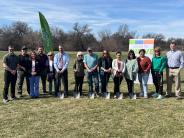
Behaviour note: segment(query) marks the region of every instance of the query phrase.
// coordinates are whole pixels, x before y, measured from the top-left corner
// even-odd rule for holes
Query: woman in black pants
[[[85,69],[83,59],[83,54],[82,52],[78,52],[77,55],[77,57],[73,66],[75,80],[74,95],[75,98],[80,98],[80,95],[82,95],[82,88],[84,76],[85,75],[84,70]]]
[[[50,52],[47,54],[48,58],[49,65],[47,71],[47,80],[49,83],[49,94],[52,94],[53,82],[54,84],[54,91],[56,91],[56,86],[55,71],[53,57],[54,59],[54,53],[52,52]],[[57,96],[56,94],[55,96]]]
[[[126,80],[128,89],[128,91],[130,99],[136,99],[136,94],[134,92],[134,81],[136,80],[138,69],[138,65],[137,60],[135,54],[133,50],[130,50],[128,54],[128,57],[125,61],[125,71],[124,76]]]
[[[108,95],[107,88],[107,84],[108,84],[111,73],[112,65],[112,59],[108,51],[106,50],[104,50],[101,57],[100,57],[98,61],[99,71],[101,83],[101,91],[104,97],[107,98],[107,93]]]
[[[122,95],[120,91],[120,85],[123,79],[123,74],[125,70],[125,66],[123,61],[121,57],[121,55],[122,57],[121,52],[116,52],[116,60],[115,58],[112,62],[113,75],[114,85],[114,98],[122,99]]]

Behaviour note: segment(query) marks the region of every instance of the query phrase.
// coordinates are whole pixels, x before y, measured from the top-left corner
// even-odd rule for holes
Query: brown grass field
[[[40,92],[40,99],[29,99],[24,85],[24,98],[15,101],[11,101],[4,105],[1,98],[0,104],[0,137],[32,138],[43,138],[47,137],[51,138],[56,137],[76,137],[80,138],[85,137],[115,137],[130,138],[134,137],[145,138],[156,138],[160,137],[167,138],[184,138],[184,100],[176,100],[174,97],[161,100],[157,100],[153,98],[145,99],[130,100],[127,95],[127,89],[125,79],[121,85],[121,90],[124,95],[124,100],[119,100],[115,99],[105,100],[102,97],[91,100],[84,96],[80,99],[74,99],[72,96],[74,85],[74,80],[72,68],[76,52],[70,52],[69,77],[69,90],[70,96],[64,100],[60,100],[49,95],[44,95]],[[0,52],[1,65],[0,76],[0,95],[2,96],[4,82],[3,81],[3,74],[4,70],[2,66],[2,57],[7,52]],[[182,83],[182,93],[184,89],[184,73],[183,69],[181,73]],[[85,79],[84,88],[83,88],[85,96],[87,94],[88,86]],[[113,88],[113,83],[111,78],[108,89],[112,93]],[[153,85],[149,85],[149,94],[153,93],[154,89]],[[135,85],[135,92],[139,94],[139,85]],[[123,53],[123,58],[126,58],[126,53]],[[164,83],[164,92],[167,85]],[[114,57],[114,52],[111,56]]]

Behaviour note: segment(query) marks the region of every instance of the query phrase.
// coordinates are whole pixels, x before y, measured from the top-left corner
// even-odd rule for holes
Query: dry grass
[[[41,95],[41,98],[34,100],[29,98],[24,91],[24,98],[19,100],[10,102],[7,104],[0,103],[0,137],[65,137],[134,137],[143,137],[147,138],[158,137],[170,138],[177,137],[184,137],[184,100],[177,101],[175,98],[164,99],[160,101],[151,98],[147,100],[142,99],[134,100],[129,100],[126,95],[127,91],[125,81],[122,82],[121,89],[125,96],[125,99],[121,100],[113,100],[115,99],[106,100],[99,98],[90,101],[86,96],[78,100],[74,99],[70,96],[69,98],[62,100],[57,99],[47,95]],[[74,85],[73,74],[71,70],[75,54],[70,54],[71,60],[69,68],[69,89],[71,95]],[[0,71],[0,78],[1,94],[3,89],[3,68]],[[109,89],[112,93],[113,86],[112,79],[109,85]],[[149,89],[150,93],[154,91],[154,87],[150,84]],[[84,92],[87,93],[87,85],[85,82],[84,87]],[[184,91],[183,80],[183,76],[184,72],[182,70],[182,88]],[[140,92],[137,84],[135,88],[136,93]],[[0,58],[2,59],[3,52],[1,52]]]

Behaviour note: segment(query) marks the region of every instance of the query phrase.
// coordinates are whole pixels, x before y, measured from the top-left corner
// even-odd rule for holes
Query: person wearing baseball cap
[[[89,93],[88,91],[89,98],[94,99],[93,83],[95,83],[95,89],[97,98],[99,95],[99,86],[98,71],[97,69],[98,65],[98,57],[94,52],[93,54],[92,48],[88,47],[87,49],[88,53],[84,55],[84,63],[85,67],[87,70],[87,78],[89,86]]]
[[[18,62],[17,77],[17,86],[18,98],[22,97],[22,88],[24,80],[24,78],[26,79],[27,91],[29,95],[30,91],[29,78],[28,71],[28,67],[29,55],[27,53],[27,49],[29,49],[25,46],[24,45],[21,49],[21,53],[18,56]]]

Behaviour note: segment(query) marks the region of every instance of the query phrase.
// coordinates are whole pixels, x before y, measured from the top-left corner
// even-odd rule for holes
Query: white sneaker
[[[134,94],[132,98],[133,100],[137,99],[136,94]]]
[[[162,95],[159,94],[157,98],[155,99],[159,100],[163,99]]]
[[[106,99],[110,99],[110,93],[108,91],[107,94],[105,98]]]
[[[96,94],[92,93],[91,92],[90,99],[94,99],[95,95]]]
[[[121,92],[118,97],[118,99],[123,99],[123,96]]]
[[[7,99],[3,99],[3,103],[7,103],[9,101]]]
[[[60,93],[62,94],[59,96],[59,99],[64,99],[64,93]]]
[[[80,97],[80,93],[77,93],[76,95],[76,99],[79,99]]]

